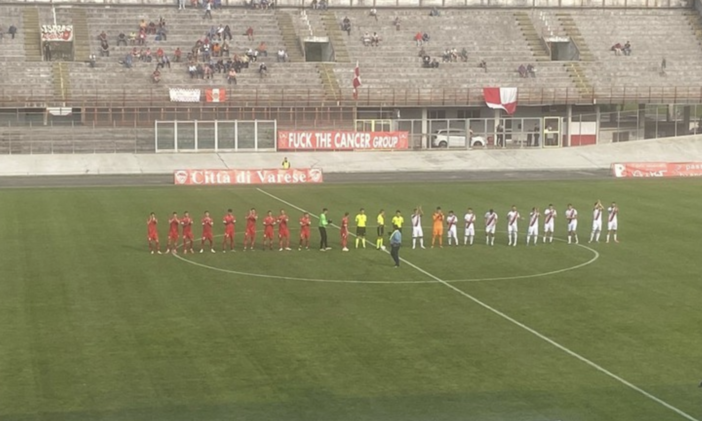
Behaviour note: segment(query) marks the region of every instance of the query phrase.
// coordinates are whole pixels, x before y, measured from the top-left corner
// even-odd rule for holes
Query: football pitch
[[[128,420],[513,421],[702,421],[701,365],[702,327],[699,239],[700,179],[667,179],[369,184],[327,184],[316,186],[209,188],[139,187],[1,189],[0,197],[0,419],[61,421]],[[395,269],[389,254],[372,246],[340,252],[338,228],[330,229],[330,252],[320,253],[315,219],[310,251],[260,251],[256,251],[242,253],[244,213],[253,206],[261,213],[284,209],[291,215],[292,239],[296,246],[301,209],[318,216],[324,206],[336,225],[346,210],[353,217],[362,206],[369,215],[369,242],[375,243],[375,216],[382,207],[390,217],[399,208],[405,217],[401,268]],[[188,210],[198,222],[206,209],[214,215],[217,254],[149,255],[146,240],[146,220],[150,211],[157,212],[162,250],[166,240],[168,215]],[[418,204],[423,206],[425,242],[430,243],[431,212],[437,205],[462,217],[469,206],[476,210],[479,222],[475,245],[411,250],[409,215]],[[520,221],[519,247],[507,247],[506,214],[514,203],[526,219],[533,205],[543,209],[552,202],[558,211],[554,243],[525,247],[526,221]],[[619,244],[588,244],[593,202],[619,204]],[[229,207],[237,217],[236,253],[221,254],[221,218]],[[566,245],[564,210],[569,202],[579,210],[579,245]],[[495,247],[486,247],[481,218],[492,207],[500,216]]]

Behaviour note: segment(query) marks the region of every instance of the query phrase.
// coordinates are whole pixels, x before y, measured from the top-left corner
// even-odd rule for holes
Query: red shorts
[[[252,238],[256,236],[256,232],[255,229],[247,229],[245,235],[247,237]]]
[[[300,234],[300,238],[305,239],[309,239],[310,237],[310,231],[308,230],[302,230]]]
[[[343,238],[348,237],[348,231],[346,230],[347,231],[342,230],[341,232],[340,230],[341,237]]]
[[[177,241],[179,237],[178,232],[170,232],[169,235],[169,239],[171,240],[175,240]]]
[[[270,228],[265,229],[264,233],[264,237],[270,239],[272,239],[274,236],[274,231],[272,227]]]
[[[147,237],[148,239],[148,241],[157,241],[159,240],[158,235],[158,233],[149,233]]]
[[[233,238],[234,236],[234,230],[229,230],[224,233],[225,238],[226,237],[229,238]]]
[[[211,241],[213,240],[213,236],[211,232],[207,233],[203,233],[202,238],[203,239],[209,240]]]
[[[186,239],[193,240],[193,236],[192,232],[188,232],[190,233],[183,233],[183,238]]]
[[[283,238],[287,238],[291,235],[290,234],[289,230],[279,230],[279,234],[278,232],[279,237]]]

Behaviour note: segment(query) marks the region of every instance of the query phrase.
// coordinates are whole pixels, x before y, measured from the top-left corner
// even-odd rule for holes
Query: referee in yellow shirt
[[[401,233],[403,222],[404,224],[404,219],[401,214],[400,210],[396,210],[396,213],[391,222],[392,222],[393,228],[395,228],[396,227]]]
[[[384,240],[384,232],[385,218],[385,214],[383,209],[381,209],[377,217],[377,232],[376,249],[380,250],[380,249],[384,248],[383,244]]]
[[[358,248],[359,246],[359,240],[364,248],[366,247],[366,243],[365,236],[366,238],[367,216],[365,213],[364,208],[361,208],[359,212],[355,217],[356,227],[356,234],[355,247]]]

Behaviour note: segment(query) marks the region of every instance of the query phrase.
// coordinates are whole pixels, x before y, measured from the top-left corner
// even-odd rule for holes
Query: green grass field
[[[0,420],[324,420],[629,421],[702,420],[702,394],[699,389],[702,315],[699,252],[700,180],[681,180],[451,183],[290,187],[244,188],[85,188],[0,190]],[[485,247],[482,231],[473,247],[414,250],[404,247],[400,255],[408,262],[395,270],[388,254],[372,249],[340,252],[338,231],[331,230],[331,252],[247,252],[187,255],[184,259],[147,253],[145,220],[151,210],[159,215],[161,240],[165,242],[168,213],[188,210],[198,218],[206,208],[219,220],[229,206],[242,222],[244,211],[254,205],[260,212],[285,208],[296,221],[300,212],[277,198],[316,214],[325,206],[336,223],[345,210],[354,214],[363,205],[374,221],[377,209],[403,210],[407,220],[412,207],[455,209],[460,216],[469,205],[481,216],[491,206],[500,213],[502,231],[510,204],[516,204],[525,216],[529,208],[554,203],[560,213],[555,236],[565,238],[564,208],[570,201],[580,210],[580,244],[588,242],[592,202],[616,200],[620,207],[620,244],[569,246],[561,242],[524,248],[526,223],[521,222],[520,247],[508,248],[505,232],[499,233],[495,247]],[[241,222],[235,238],[241,250]],[[424,234],[431,234],[427,214]]]

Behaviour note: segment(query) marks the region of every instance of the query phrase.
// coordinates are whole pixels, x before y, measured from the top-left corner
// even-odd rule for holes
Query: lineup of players
[[[279,251],[290,251],[290,218],[283,208],[275,216],[268,210],[262,220],[263,228],[263,250],[273,250],[275,245]],[[193,219],[186,210],[181,218],[175,211],[168,220],[169,229],[166,253],[177,253],[179,246],[184,254],[195,253],[194,248]],[[446,214],[438,206],[432,214],[432,230],[431,247],[442,247],[445,232],[448,246],[456,246],[460,244],[458,237],[459,217],[451,210]],[[531,209],[527,222],[526,246],[538,244],[540,223],[543,216],[543,243],[552,243],[557,212],[551,203],[542,213],[536,206]],[[246,213],[243,246],[244,251],[255,250],[259,215],[254,207]],[[235,251],[235,227],[237,220],[230,208],[222,219],[224,233],[221,248],[222,253]],[[201,219],[200,253],[204,253],[207,247],[211,253],[216,253],[213,231],[214,221],[207,210]],[[412,248],[425,248],[422,221],[424,215],[423,208],[419,206],[413,210],[410,220],[412,225]],[[578,220],[578,211],[569,203],[564,213],[567,224],[567,244],[580,244],[577,232]],[[507,223],[508,245],[516,247],[518,243],[518,222],[524,219],[515,206],[506,215]],[[147,221],[147,234],[149,250],[152,254],[161,254],[156,215],[152,211]],[[607,227],[606,242],[619,242],[617,237],[619,208],[614,201],[607,209]],[[297,250],[309,250],[312,220],[309,213],[305,212],[299,219],[300,232]],[[602,221],[605,209],[599,200],[593,205],[592,227],[589,242],[599,242],[602,231]],[[477,217],[472,209],[468,208],[463,218],[464,230],[463,245],[474,245]],[[355,217],[356,231],[355,248],[366,247],[366,231],[368,220],[365,210],[361,208]],[[493,246],[499,216],[491,209],[483,216],[487,245]],[[376,249],[384,249],[385,221],[385,212],[381,209],[377,216]],[[349,221],[349,212],[345,212],[340,223],[340,231],[342,251],[348,251]],[[398,209],[391,220],[392,227],[402,230],[404,218]],[[320,250],[328,250],[325,244]],[[320,231],[324,228],[320,223]]]

